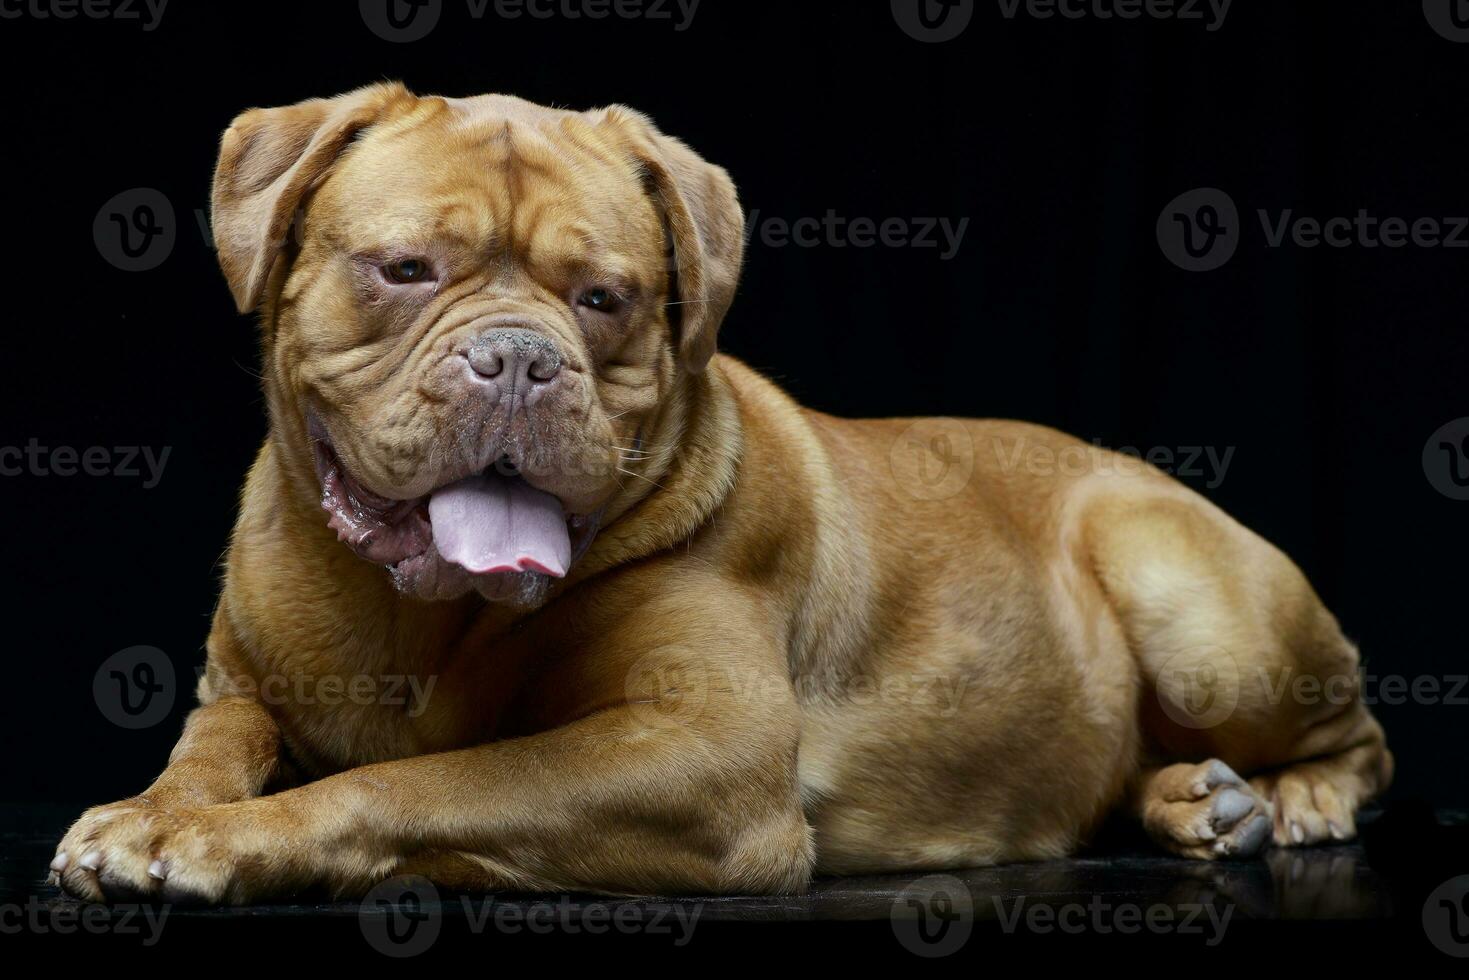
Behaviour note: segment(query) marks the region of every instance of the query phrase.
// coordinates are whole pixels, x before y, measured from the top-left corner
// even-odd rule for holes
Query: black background
[[[668,20],[474,19],[463,0],[446,0],[436,29],[417,43],[388,43],[369,31],[355,2],[280,4],[171,1],[154,31],[134,19],[0,19],[0,75],[5,79],[6,303],[0,445],[172,447],[161,483],[147,490],[138,478],[22,475],[0,478],[7,519],[8,727],[17,745],[2,796],[93,804],[134,793],[161,767],[190,701],[240,481],[264,432],[253,323],[235,314],[201,224],[218,135],[236,113],[398,77],[419,93],[507,92],[571,108],[627,102],[729,169],[758,218],[968,219],[958,255],[944,261],[941,248],[769,245],[757,228],[722,346],[778,378],[805,403],[840,414],[1006,416],[1043,422],[1112,446],[1234,449],[1224,480],[1184,479],[1293,556],[1364,651],[1370,674],[1449,679],[1466,673],[1464,571],[1469,505],[1435,491],[1420,459],[1430,434],[1469,411],[1465,382],[1466,248],[1268,247],[1256,212],[1442,219],[1469,214],[1463,148],[1469,46],[1435,34],[1418,4],[1307,4],[1238,0],[1215,32],[1203,21],[1004,18],[995,0],[978,0],[970,25],[954,41],[922,44],[900,30],[886,2],[822,4],[703,0],[685,31]],[[1466,805],[1468,704],[1379,705],[1400,768],[1394,796]],[[113,652],[142,643],[166,651],[183,682],[170,718],[141,732],[111,725],[92,698],[93,672]],[[1202,186],[1223,188],[1240,209],[1238,253],[1215,272],[1184,272],[1164,258],[1154,233],[1159,214],[1175,195]],[[94,239],[93,220],[111,197],[134,188],[157,188],[175,209],[176,245],[155,270],[128,273],[108,264]]]

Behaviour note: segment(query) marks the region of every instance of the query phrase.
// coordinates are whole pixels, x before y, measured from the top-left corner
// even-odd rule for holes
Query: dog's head
[[[450,598],[469,592],[534,605],[586,546],[604,512],[647,482],[639,467],[662,407],[714,356],[716,330],[733,297],[743,246],[742,218],[729,176],[624,107],[575,114],[496,95],[462,100],[414,96],[400,85],[383,83],[335,98],[243,113],[224,134],[213,190],[213,232],[221,264],[240,311],[261,310],[273,437],[297,457],[312,456],[327,521],[357,554],[387,567],[401,590],[425,598]]]

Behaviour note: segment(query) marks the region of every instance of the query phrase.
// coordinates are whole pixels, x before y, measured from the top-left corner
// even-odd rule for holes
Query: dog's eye
[[[593,310],[606,313],[614,311],[618,304],[617,298],[606,289],[597,288],[588,291],[580,297],[579,304]]]
[[[385,265],[383,269],[383,275],[390,282],[397,284],[408,284],[425,281],[430,277],[430,267],[426,261],[419,259],[406,259]]]

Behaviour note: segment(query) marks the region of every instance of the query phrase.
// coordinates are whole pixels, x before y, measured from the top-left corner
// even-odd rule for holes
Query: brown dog
[[[777,892],[801,889],[813,872],[897,871],[1051,857],[1072,852],[1112,809],[1129,807],[1164,848],[1204,859],[1353,836],[1355,809],[1391,779],[1382,731],[1357,698],[1356,652],[1291,561],[1192,492],[1144,465],[1025,423],[951,420],[844,421],[806,410],[714,346],[741,267],[743,221],[729,177],[629,109],[568,113],[505,97],[421,98],[391,83],[330,99],[242,114],[225,134],[213,191],[218,255],[241,311],[260,310],[270,432],[247,481],[195,709],[165,771],[142,796],[86,812],[62,841],[53,868],[66,891],[91,899],[127,895],[242,903],[313,888],[355,896],[392,873],[420,872],[449,887],[628,892]]]

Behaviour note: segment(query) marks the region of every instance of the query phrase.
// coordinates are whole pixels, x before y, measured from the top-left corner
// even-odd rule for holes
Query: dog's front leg
[[[710,690],[698,712],[652,721],[645,704],[624,701],[547,732],[460,750],[364,766],[274,795],[206,808],[167,827],[131,852],[108,856],[119,865],[112,875],[144,893],[175,901],[242,903],[314,889],[354,897],[395,872],[426,871],[451,887],[649,893],[739,891],[780,892],[804,888],[813,864],[813,848],[797,790],[795,700],[750,704]],[[146,873],[158,861],[161,878]]]
[[[256,797],[277,774],[280,764],[281,737],[278,727],[262,704],[246,697],[224,696],[192,711],[182,735],[171,754],[167,768],[147,790],[135,797],[87,810],[64,836],[51,865],[52,880],[76,896],[96,900],[133,894],[137,883],[116,873],[123,867],[111,855],[136,850],[140,841],[149,840],[162,824],[204,808]],[[142,867],[143,878],[149,879],[147,865]]]

